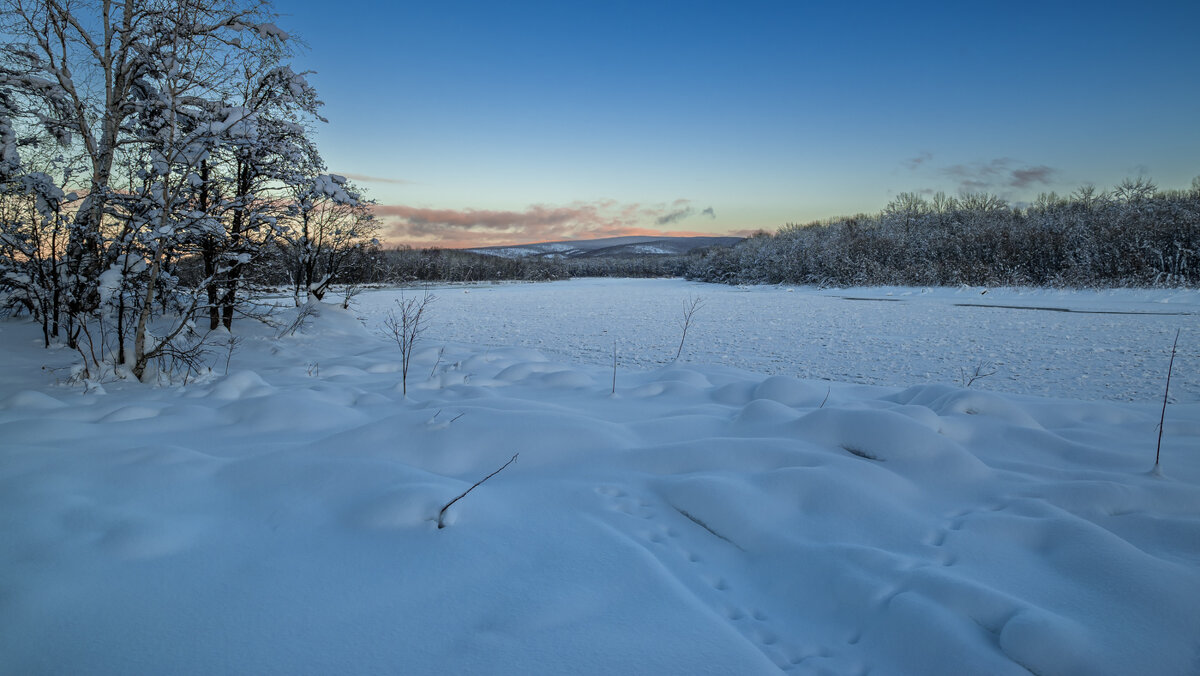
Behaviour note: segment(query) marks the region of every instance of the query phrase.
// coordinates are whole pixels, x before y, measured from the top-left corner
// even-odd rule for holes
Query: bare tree
[[[703,306],[703,299],[699,296],[690,296],[685,302],[683,311],[680,320],[680,324],[682,331],[681,339],[674,360],[678,360],[685,342],[686,336],[696,312]]]
[[[427,325],[426,310],[436,298],[426,290],[421,298],[403,297],[395,301],[396,307],[389,310],[384,325],[388,336],[394,340],[400,349],[401,357],[402,394],[407,397],[407,377],[414,349],[416,344]]]

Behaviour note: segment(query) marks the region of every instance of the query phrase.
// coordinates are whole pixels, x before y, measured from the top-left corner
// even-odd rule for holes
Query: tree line
[[[762,232],[731,247],[708,247],[680,255],[564,258],[506,258],[463,251],[403,248],[379,253],[367,278],[380,284],[431,281],[544,280],[578,277],[685,277],[699,281],[736,284],[889,285],[931,286],[950,285],[1073,287],[1195,287],[1200,285],[1200,176],[1186,190],[1160,190],[1149,178],[1128,179],[1108,192],[1087,185],[1067,196],[1044,192],[1026,206],[1013,206],[995,195],[975,194],[958,197],[901,193],[880,212],[805,224],[787,224],[773,234]]]
[[[776,234],[761,233],[730,249],[714,248],[688,263],[685,275],[691,279],[724,283],[780,283],[847,286],[854,285],[954,285],[1088,287],[1200,286],[1200,176],[1185,190],[1159,190],[1148,178],[1128,179],[1109,192],[1086,186],[1066,197],[1047,192],[1025,207],[1012,206],[996,196],[984,194],[949,197],[939,193],[928,199],[915,193],[901,193],[883,211],[817,223],[784,225]]]
[[[356,251],[356,255],[341,267],[337,279],[341,287],[374,284],[402,285],[435,282],[549,281],[583,277],[683,277],[692,259],[685,255],[641,255],[569,258],[532,256],[506,257],[463,250],[401,246],[386,248],[370,242]],[[292,274],[285,262],[288,250],[284,245],[259,261],[248,278],[255,288],[275,288],[291,285]],[[184,281],[193,284],[204,276],[196,260],[188,262]]]

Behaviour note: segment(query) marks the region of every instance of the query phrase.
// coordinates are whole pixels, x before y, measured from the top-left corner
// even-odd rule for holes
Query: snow
[[[359,201],[345,189],[346,178],[336,174],[320,174],[311,179],[312,186],[311,190],[315,195],[327,197],[340,204],[356,205]]]
[[[570,244],[564,243],[547,243],[538,245],[467,249],[468,252],[496,256],[504,258],[520,258],[533,256],[558,257],[568,257],[582,252],[582,250]]]
[[[226,375],[224,350],[213,356],[214,373],[175,388],[106,381],[101,395],[53,380],[78,356],[67,349],[41,350],[37,326],[12,319],[0,327],[0,623],[0,673],[177,674],[473,673],[886,674],[1194,674],[1200,666],[1200,389],[1194,314],[1085,314],[998,307],[1057,307],[1089,312],[1196,313],[1195,291],[1058,292],[1029,290],[729,288],[666,280],[609,280],[439,289],[402,397],[399,352],[377,330],[398,291],[363,292],[351,313],[328,305],[291,337],[245,321]],[[1161,476],[1151,475],[1165,361],[1176,327],[1183,327],[1164,429]],[[966,388],[955,385],[956,367],[981,349],[995,352],[1005,371]],[[677,317],[688,294],[704,297],[679,363],[667,363],[678,343]],[[442,506],[516,454],[518,460],[449,508],[444,530],[434,523]],[[612,393],[612,338],[618,338],[617,392]]]
[[[290,35],[286,32],[280,29],[274,23],[261,23],[254,27],[263,39],[273,37],[281,41],[286,41],[290,39]]]
[[[637,245],[632,248],[632,253],[647,255],[668,255],[675,252],[659,246],[647,245]]]
[[[585,279],[536,285],[506,284],[434,290],[440,300],[431,307],[430,340],[499,347],[515,345],[537,349],[564,361],[610,366],[614,339],[622,366],[650,369],[668,363],[678,348],[682,307],[689,296],[701,296],[704,303],[689,331],[682,362],[730,366],[763,374],[897,387],[926,382],[960,383],[962,368],[971,371],[981,361],[994,363],[997,373],[972,387],[1018,394],[1143,402],[1161,398],[1167,360],[1176,327],[1193,327],[1200,314],[1200,292],[1189,290],[1068,291],[1027,289],[937,288],[823,289],[764,286],[735,287],[670,280]],[[1200,399],[1199,349],[1191,347],[1174,373],[1171,390],[1188,401]],[[390,300],[363,306],[360,313],[378,325]],[[1011,306],[1031,308],[1013,312]]]

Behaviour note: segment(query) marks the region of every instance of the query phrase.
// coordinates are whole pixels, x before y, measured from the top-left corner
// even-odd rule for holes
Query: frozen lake
[[[550,283],[431,288],[438,300],[433,304],[426,342],[530,347],[573,363],[610,364],[614,340],[622,368],[650,369],[671,361],[679,344],[682,307],[689,297],[700,296],[705,304],[696,314],[679,362],[729,366],[765,374],[898,387],[933,382],[960,383],[960,369],[971,371],[982,361],[994,364],[996,373],[972,386],[993,391],[1090,400],[1150,401],[1160,397],[1175,329],[1183,329],[1172,382],[1173,401],[1200,401],[1200,348],[1195,341],[1200,292],[1163,290],[1064,291],[1059,290],[910,288],[824,289],[768,286],[738,287],[673,280],[584,279]],[[369,291],[357,298],[357,312],[377,327],[392,298],[412,291]]]

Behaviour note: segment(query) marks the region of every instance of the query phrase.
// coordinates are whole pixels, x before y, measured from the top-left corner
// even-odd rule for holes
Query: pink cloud
[[[677,212],[686,200],[677,200],[671,208],[618,203],[612,200],[604,200],[592,203],[577,203],[566,206],[533,205],[522,211],[462,209],[435,209],[396,205],[377,205],[373,210],[385,226],[382,239],[393,244],[406,244],[419,247],[463,248],[574,239],[586,239],[621,236],[676,236],[709,235],[714,233],[644,227],[648,223],[663,224],[662,216]]]

